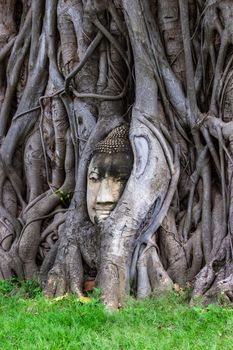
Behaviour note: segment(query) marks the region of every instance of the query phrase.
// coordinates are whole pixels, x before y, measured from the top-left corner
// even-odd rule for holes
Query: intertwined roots
[[[84,279],[92,275],[102,290],[103,301],[112,307],[121,304],[126,290],[130,289],[140,297],[171,288],[173,281],[184,286],[187,282],[194,287],[192,300],[199,295],[207,302],[221,290],[228,299],[232,300],[232,157],[233,124],[232,81],[232,23],[233,5],[230,0],[188,2],[183,0],[133,1],[122,0],[106,1],[84,1],[58,0],[33,2],[8,0],[0,3],[0,63],[0,138],[1,142],[0,165],[0,278],[7,278],[13,275],[28,278],[39,275],[45,292],[50,295],[59,295],[72,290],[81,295]],[[88,163],[95,148],[113,129],[126,122],[130,124],[130,140],[134,155],[134,167],[122,197],[113,213],[100,228],[91,224],[86,209],[86,172]]]

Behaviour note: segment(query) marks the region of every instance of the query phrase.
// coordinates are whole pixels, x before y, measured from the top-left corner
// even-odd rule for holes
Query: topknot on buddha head
[[[93,153],[93,154],[98,153],[104,153],[108,154],[117,153],[127,153],[131,152],[131,147],[128,136],[129,130],[129,125],[127,124],[122,124],[121,126],[117,127],[111,131],[105,139],[101,141],[97,144]]]

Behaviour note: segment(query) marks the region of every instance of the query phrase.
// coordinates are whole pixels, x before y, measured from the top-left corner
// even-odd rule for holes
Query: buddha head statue
[[[100,223],[108,217],[115,207],[121,196],[132,169],[133,163],[133,156],[132,151],[128,137],[129,128],[128,124],[124,124],[112,130],[110,134],[103,140],[97,144],[88,167],[87,180],[87,207],[90,220],[94,223]]]

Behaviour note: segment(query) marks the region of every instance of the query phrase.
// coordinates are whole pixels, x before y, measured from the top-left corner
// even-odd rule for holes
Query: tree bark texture
[[[15,276],[26,279],[38,278],[46,296],[58,296],[71,291],[83,296],[85,280],[95,279],[95,285],[100,288],[102,301],[111,309],[122,305],[127,294],[131,293],[138,297],[144,297],[171,289],[174,283],[193,287],[192,304],[197,296],[205,302],[212,301],[221,291],[229,301],[233,299],[233,113],[233,21],[233,3],[229,0],[110,0],[34,0],[28,1],[0,0],[0,248],[0,279]],[[111,215],[99,226],[92,224],[88,216],[86,204],[86,185],[87,167],[96,144],[107,136],[111,130],[125,122],[130,123],[129,135],[134,157],[133,169],[120,200]]]

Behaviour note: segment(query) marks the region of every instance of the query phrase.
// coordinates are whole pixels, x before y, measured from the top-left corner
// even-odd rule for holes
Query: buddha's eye
[[[114,177],[114,181],[117,182],[125,183],[128,179],[128,176],[117,176],[119,177]]]
[[[94,172],[92,172],[91,174],[90,172],[89,179],[90,181],[94,182],[94,183],[99,181],[100,179],[100,175],[98,173]]]

